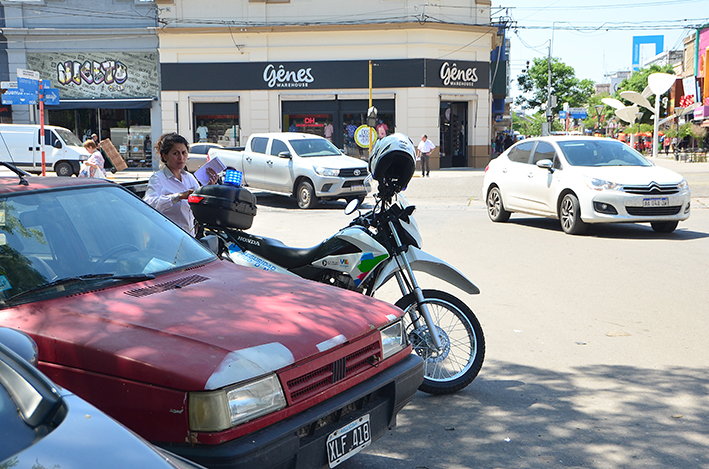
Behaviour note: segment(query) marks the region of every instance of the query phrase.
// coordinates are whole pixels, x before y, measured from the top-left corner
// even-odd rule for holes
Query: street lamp
[[[606,107],[602,104],[599,104],[594,106],[595,109],[597,114],[597,122],[596,127],[600,132],[601,127],[600,123],[601,119],[601,114],[603,110]]]

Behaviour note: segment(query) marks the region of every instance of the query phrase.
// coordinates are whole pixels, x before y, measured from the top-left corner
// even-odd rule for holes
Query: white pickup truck
[[[252,134],[247,141],[244,152],[217,148],[209,150],[209,158],[218,157],[226,166],[243,172],[245,186],[261,190],[296,197],[300,208],[314,208],[320,200],[355,199],[364,200],[367,193],[365,186],[365,179],[368,174],[366,161],[346,156],[328,140],[317,135],[300,133],[274,133]]]

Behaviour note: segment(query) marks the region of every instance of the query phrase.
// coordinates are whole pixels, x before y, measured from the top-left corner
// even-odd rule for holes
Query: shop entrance
[[[236,147],[241,146],[239,118],[239,103],[193,103],[193,133],[194,142],[207,142],[216,143],[226,147]]]
[[[468,111],[468,102],[446,102],[442,101],[440,107],[440,145],[439,149],[440,153],[440,167],[468,167],[468,157],[467,152],[468,146],[467,133]]]

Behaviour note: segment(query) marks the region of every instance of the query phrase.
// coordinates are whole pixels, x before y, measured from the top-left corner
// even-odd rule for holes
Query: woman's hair
[[[167,162],[165,157],[176,144],[184,144],[189,152],[189,144],[186,139],[182,136],[174,132],[162,134],[156,143],[155,148],[156,152],[159,153],[162,161]]]
[[[87,139],[83,144],[84,148],[88,149],[90,147],[95,148],[93,149],[97,148],[95,141],[91,139]]]

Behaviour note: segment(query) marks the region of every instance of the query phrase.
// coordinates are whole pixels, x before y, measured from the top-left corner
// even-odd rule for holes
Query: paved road
[[[481,171],[440,171],[425,179],[414,178],[406,194],[418,208],[416,215],[428,251],[456,265],[480,287],[482,293],[476,297],[457,292],[478,315],[487,338],[487,355],[481,374],[469,387],[455,395],[438,397],[419,393],[400,415],[399,424],[382,440],[342,465],[343,469],[426,468],[431,469],[490,468],[709,468],[709,374],[705,366],[709,363],[707,308],[709,301],[709,210],[696,203],[692,216],[672,234],[656,234],[646,225],[597,226],[585,236],[565,236],[556,221],[516,215],[506,224],[490,223],[478,192],[483,178]],[[343,203],[331,203],[311,211],[296,210],[286,199],[260,194],[260,207],[252,231],[302,246],[314,245],[351,219],[342,213]],[[658,164],[680,165],[694,192],[697,184],[705,189],[707,166],[659,160]],[[426,286],[435,285],[435,279],[423,279]],[[455,293],[452,286],[437,285]]]

